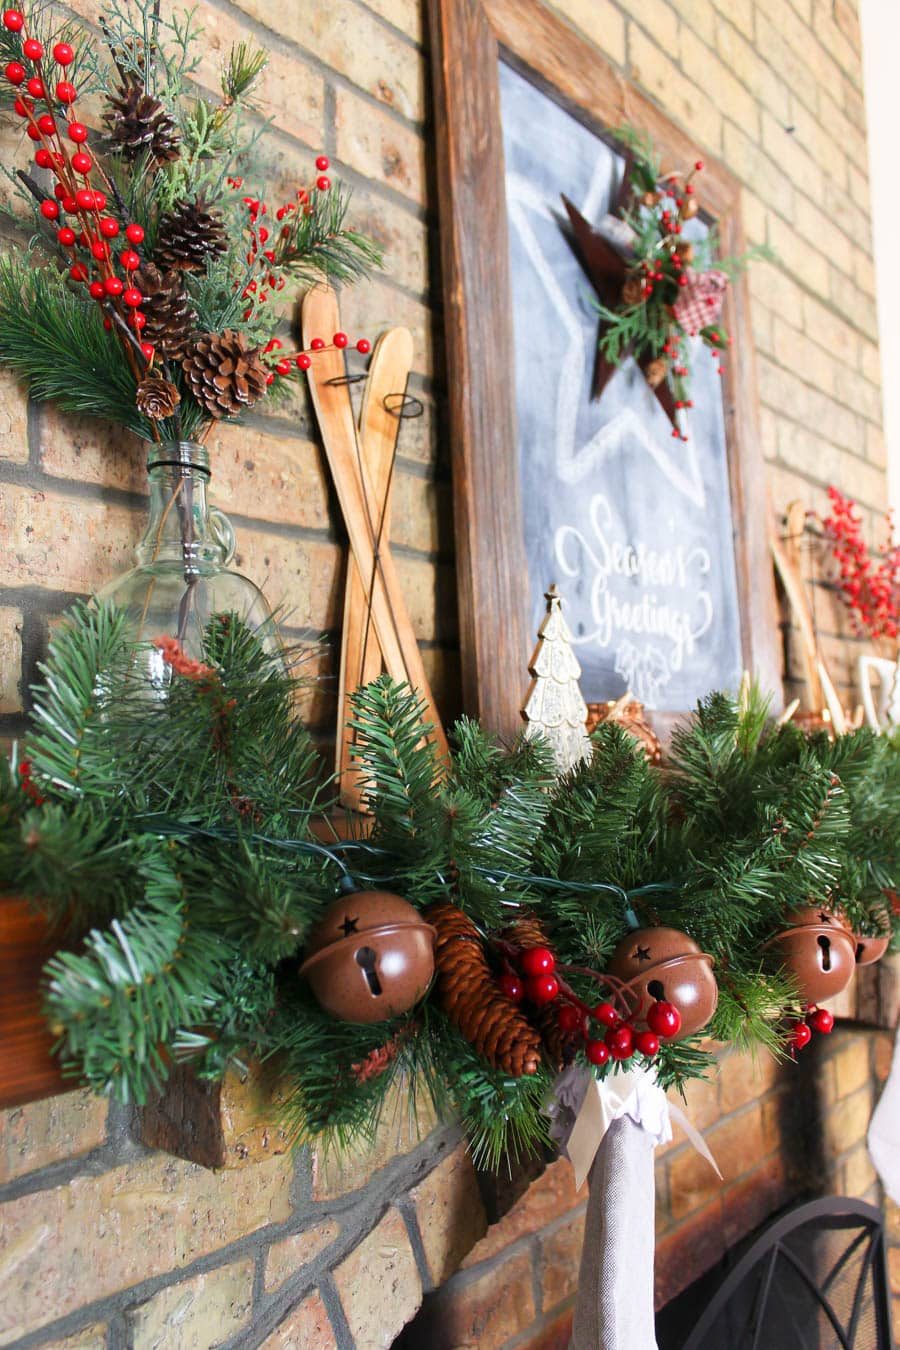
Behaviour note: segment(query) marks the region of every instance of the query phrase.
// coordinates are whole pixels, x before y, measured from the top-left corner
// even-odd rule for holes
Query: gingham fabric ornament
[[[689,271],[687,285],[673,307],[674,317],[691,336],[696,336],[702,328],[718,324],[728,284],[728,276],[720,270],[713,269],[703,273]]]

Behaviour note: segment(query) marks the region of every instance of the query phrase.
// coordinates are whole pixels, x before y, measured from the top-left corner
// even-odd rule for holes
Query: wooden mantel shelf
[[[46,920],[26,899],[12,895],[0,895],[0,1108],[13,1106],[63,1091],[67,1086],[57,1062],[51,1055],[53,1041],[41,1009],[39,986],[42,968],[60,944],[50,935]]]

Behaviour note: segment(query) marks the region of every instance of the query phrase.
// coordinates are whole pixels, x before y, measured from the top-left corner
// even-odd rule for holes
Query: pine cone
[[[531,910],[522,910],[513,922],[503,931],[502,936],[505,940],[523,949],[549,946],[548,937],[541,921]]]
[[[109,110],[105,115],[105,121],[110,133],[111,149],[130,162],[134,162],[145,152],[149,152],[158,164],[178,159],[180,152],[180,139],[176,124],[161,102],[147,93],[142,83],[134,77],[127,77],[117,94],[109,99]]]
[[[542,1039],[545,1055],[557,1071],[569,1066],[574,1060],[583,1040],[577,1031],[566,1031],[561,1028],[559,1022],[560,1002],[554,1002],[538,1008],[535,1012],[535,1020]]]
[[[155,420],[161,420],[171,416],[175,408],[180,402],[180,394],[175,385],[157,373],[149,373],[137,386],[135,401],[137,408],[143,415]]]
[[[154,252],[154,261],[164,270],[174,269],[195,270],[204,266],[208,257],[222,255],[226,249],[226,236],[221,216],[215,211],[207,210],[203,202],[181,201],[161,217]]]
[[[665,380],[668,368],[667,362],[661,358],[654,358],[645,366],[644,373],[647,381],[652,388],[656,388]]]
[[[535,1073],[541,1060],[541,1038],[517,1007],[497,988],[474,924],[460,909],[449,903],[438,903],[425,911],[428,922],[435,927],[437,934],[435,947],[436,989],[439,1005],[477,1052],[494,1067],[515,1077]]]
[[[181,273],[173,270],[163,273],[151,262],[146,261],[134,275],[134,283],[144,298],[140,307],[147,320],[141,334],[142,340],[151,343],[164,359],[181,359],[196,329],[197,317],[183,284]]]
[[[632,306],[642,302],[645,298],[641,280],[636,276],[629,276],[624,282],[622,290],[622,303],[628,306]]]
[[[266,391],[266,369],[260,357],[258,348],[248,348],[245,339],[239,331],[229,329],[220,334],[202,334],[193,341],[186,351],[182,361],[182,368],[195,398],[212,417],[217,419],[232,416],[252,406]]]

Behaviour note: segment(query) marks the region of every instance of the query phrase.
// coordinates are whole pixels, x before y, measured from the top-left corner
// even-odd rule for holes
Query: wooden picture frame
[[[453,472],[464,709],[503,736],[513,736],[521,727],[519,708],[527,683],[525,665],[535,643],[528,621],[527,565],[521,531],[522,507],[517,446],[511,295],[498,63],[505,61],[600,135],[627,121],[651,135],[665,165],[692,163],[698,146],[660,110],[630,86],[600,53],[538,0],[429,0],[437,129],[437,162]],[[723,320],[734,339],[734,354],[725,367],[724,406],[743,665],[780,699],[781,671],[777,613],[768,544],[763,463],[759,447],[758,404],[746,283],[739,279],[728,290]],[[744,251],[738,180],[704,154],[703,207],[716,222],[724,255]],[[655,727],[664,737],[680,713],[654,714]]]

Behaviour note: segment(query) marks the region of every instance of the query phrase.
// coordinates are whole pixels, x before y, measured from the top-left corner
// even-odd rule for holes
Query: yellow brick
[[[783,367],[824,391],[834,392],[836,377],[846,376],[839,361],[835,360],[824,348],[813,342],[780,318],[776,317],[773,324],[774,350],[775,357]]]
[[[697,144],[718,153],[721,142],[722,117],[716,107],[696,83],[682,74],[648,36],[632,22],[629,26],[629,48],[632,77],[660,102],[670,115],[696,137]]]
[[[96,1176],[80,1176],[67,1186],[28,1195],[0,1207],[0,1223],[4,1228],[4,1246],[0,1263],[0,1337],[12,1341],[81,1306],[87,1297],[100,1299],[208,1254],[267,1224],[285,1222],[290,1216],[291,1163],[284,1157],[231,1173],[216,1174],[171,1157],[153,1156]],[[52,1243],[53,1260],[48,1260],[48,1242]]]
[[[761,56],[750,42],[722,17],[716,19],[715,46],[725,64],[751,92],[758,103],[766,107],[773,116],[787,120],[790,106],[789,90],[786,83]]]
[[[128,431],[102,420],[62,413],[54,406],[48,404],[41,407],[39,425],[39,448],[42,468],[49,476],[139,493],[147,490],[146,457],[149,446]]]
[[[866,379],[878,387],[882,387],[883,375],[880,349],[876,343],[860,338],[858,342],[859,364],[859,369]]]
[[[41,1342],[41,1350],[106,1350],[108,1342],[106,1325],[102,1323],[95,1323],[69,1336],[49,1342]]]
[[[487,1225],[473,1165],[466,1145],[462,1143],[410,1192],[433,1286],[440,1286],[455,1272],[462,1260],[485,1234]]]
[[[254,90],[254,101],[263,117],[273,119],[279,130],[300,140],[313,151],[322,147],[325,133],[324,84],[322,76],[294,54],[287,55],[276,44],[265,44],[268,58],[266,66]],[[211,90],[218,91],[222,66],[232,46],[248,39],[246,26],[226,12],[205,3],[198,17],[203,29],[202,39],[198,45],[201,61],[194,78]],[[309,177],[313,177],[311,161]]]
[[[0,713],[13,713],[21,711],[22,706],[21,689],[21,667],[22,661],[21,638],[22,615],[18,608],[3,606],[0,609]],[[2,1164],[0,1164],[0,1179],[2,1179]]]
[[[271,1292],[281,1287],[288,1278],[298,1272],[324,1250],[335,1238],[340,1230],[338,1224],[332,1220],[325,1221],[273,1244],[267,1251],[264,1282],[266,1292]]]
[[[783,260],[776,262],[759,261],[749,269],[748,276],[750,293],[754,301],[759,300],[770,309],[788,316],[800,313],[803,305],[803,292],[784,267]]]
[[[753,139],[759,135],[759,118],[756,100],[753,96],[718,57],[690,30],[684,29],[681,41],[681,64],[688,77],[698,83],[710,97],[724,116],[740,125]]]
[[[415,121],[421,122],[425,113],[424,64],[420,55],[369,12],[348,0],[331,0],[326,4],[305,5],[289,4],[279,8],[276,23],[269,0],[238,0],[238,8],[314,55],[362,89]]]
[[[871,209],[869,182],[864,165],[858,166],[851,164],[848,169],[849,188],[852,199],[868,220]]]
[[[749,190],[745,185],[741,187],[741,214],[747,239],[749,245],[761,245],[767,243],[769,210],[768,203]]]
[[[754,20],[752,0],[714,0],[717,9],[722,13],[748,37],[752,39],[754,34]]]
[[[671,0],[672,6],[678,13],[683,22],[691,28],[710,46],[714,46],[716,41],[716,26],[717,18],[716,13],[710,0]]]
[[[240,528],[233,567],[261,587],[272,608],[282,608],[291,626],[309,628],[319,631],[330,631],[338,626],[343,605],[342,560],[345,555],[338,545],[326,541],[306,540],[301,544],[291,538],[248,528]]]
[[[103,1143],[105,1136],[107,1102],[85,1090],[63,1094],[0,1112],[0,1184],[53,1163],[84,1155]]]
[[[770,242],[780,262],[799,282],[820,296],[828,296],[830,267],[825,255],[803,240],[784,222],[773,214],[769,223]]]
[[[888,459],[884,432],[882,428],[868,424],[866,428],[866,440],[865,449],[866,457],[879,468],[886,469]]]
[[[424,296],[429,287],[428,266],[428,226],[415,214],[398,203],[387,201],[362,187],[354,188],[352,203],[352,215],[354,227],[371,237],[382,248],[384,255],[384,266],[379,276],[394,282],[417,295]],[[384,322],[383,327],[395,325],[406,321],[396,316],[392,322]],[[355,290],[366,291],[372,283],[362,281]],[[341,302],[345,305],[349,296],[346,292]]]
[[[858,252],[844,233],[823,216],[821,204],[811,202],[803,196],[798,196],[795,206],[794,225],[799,234],[818,250],[824,253],[835,267],[848,274],[852,274],[854,267],[854,253]]]
[[[626,57],[625,32],[625,21],[609,0],[559,0],[555,7],[561,14],[599,48],[608,59],[620,65],[624,65]]]
[[[256,519],[325,530],[330,526],[328,470],[318,443],[303,437],[281,434],[278,420],[268,418],[264,425],[245,426],[226,423],[215,424],[206,442],[210,455],[212,473],[209,492],[210,500],[226,512]]]
[[[641,24],[659,48],[677,60],[679,40],[679,25],[678,18],[672,6],[665,0],[619,0],[619,6]]]
[[[351,1344],[368,1346],[373,1350],[388,1350],[396,1336],[417,1311],[422,1299],[422,1286],[403,1217],[391,1208],[380,1222],[332,1273],[350,1331]]]
[[[425,143],[421,136],[388,113],[372,107],[372,103],[340,87],[336,92],[335,126],[338,158],[363,175],[382,182],[416,202],[423,203],[425,199]]]
[[[432,374],[433,349],[432,344],[432,314],[425,305],[379,279],[374,279],[341,294],[341,314],[344,327],[348,333],[375,336],[389,327],[404,326],[411,330],[413,337],[413,369],[417,374],[428,376]]]
[[[867,1036],[848,1034],[842,1037],[843,1043],[834,1057],[838,1097],[844,1097],[868,1084],[870,1076],[869,1042]]]
[[[868,1084],[851,1095],[840,1099],[831,1108],[824,1119],[824,1140],[829,1154],[835,1155],[845,1152],[865,1140],[872,1109],[872,1088]]]
[[[794,100],[798,100],[808,108],[815,110],[817,106],[818,88],[816,81],[801,53],[796,52],[784,39],[782,26],[785,15],[789,12],[784,0],[769,0],[769,18],[757,7],[755,19],[755,40],[756,48],[788,86]],[[724,12],[728,12],[728,0],[717,0]]]
[[[862,86],[859,21],[852,5],[846,0],[828,0],[827,5],[817,0],[815,15],[815,29],[818,40],[830,55],[856,84]]]
[[[323,1302],[319,1294],[314,1292],[302,1300],[284,1319],[261,1345],[259,1350],[333,1350],[337,1343]]]
[[[413,1099],[408,1085],[398,1086],[390,1091],[381,1114],[375,1136],[368,1146],[363,1142],[339,1156],[313,1153],[313,1198],[317,1200],[332,1199],[362,1187],[392,1159],[412,1151],[424,1140],[437,1122],[424,1091],[417,1093],[415,1111],[412,1107]]]
[[[877,290],[875,269],[871,255],[862,248],[856,247],[853,251],[852,274],[857,285],[870,297],[876,296]]]
[[[769,460],[775,459],[777,454],[777,439],[778,419],[768,408],[760,407],[759,414],[760,444],[764,459]]]
[[[793,218],[795,193],[792,185],[782,170],[757,143],[741,129],[736,126],[726,122],[723,129],[723,152],[725,161],[735,174],[757,194],[771,211],[775,211],[789,221]]]
[[[762,139],[764,148],[774,163],[780,165],[783,173],[790,178],[798,192],[804,194],[813,201],[820,200],[824,189],[824,170],[795,139],[785,124],[763,109],[762,116]],[[840,155],[837,150],[829,161],[829,165]]]
[[[845,1161],[844,1168],[844,1194],[856,1197],[864,1197],[869,1190],[876,1182],[878,1178],[865,1145],[858,1147]]]
[[[8,585],[33,585],[85,593],[90,592],[132,564],[131,550],[140,528],[139,516],[126,508],[94,499],[72,499],[49,492],[6,484],[0,485],[0,573]]]
[[[230,1337],[247,1325],[251,1313],[254,1264],[251,1259],[218,1268],[166,1289],[127,1314],[134,1350],[203,1350]]]
[[[855,365],[855,355],[859,341],[859,336],[845,318],[807,293],[802,298],[802,319],[804,330],[811,339],[834,354],[841,363],[848,368]]]
[[[837,269],[829,267],[829,295],[834,308],[839,312],[844,314],[873,341],[878,341],[878,329],[877,312],[874,298],[860,290],[853,280]]]
[[[22,385],[17,382],[9,371],[0,368],[0,459],[10,462],[19,463],[27,462],[29,454],[27,431],[27,399]]]
[[[839,149],[843,157],[856,166],[864,169],[867,164],[867,148],[865,135],[850,119],[839,105],[826,91],[827,86],[820,89],[819,118],[826,134],[830,139],[833,149]]]
[[[406,34],[415,42],[422,42],[424,38],[424,7],[419,0],[363,0],[367,7],[388,22]]]

